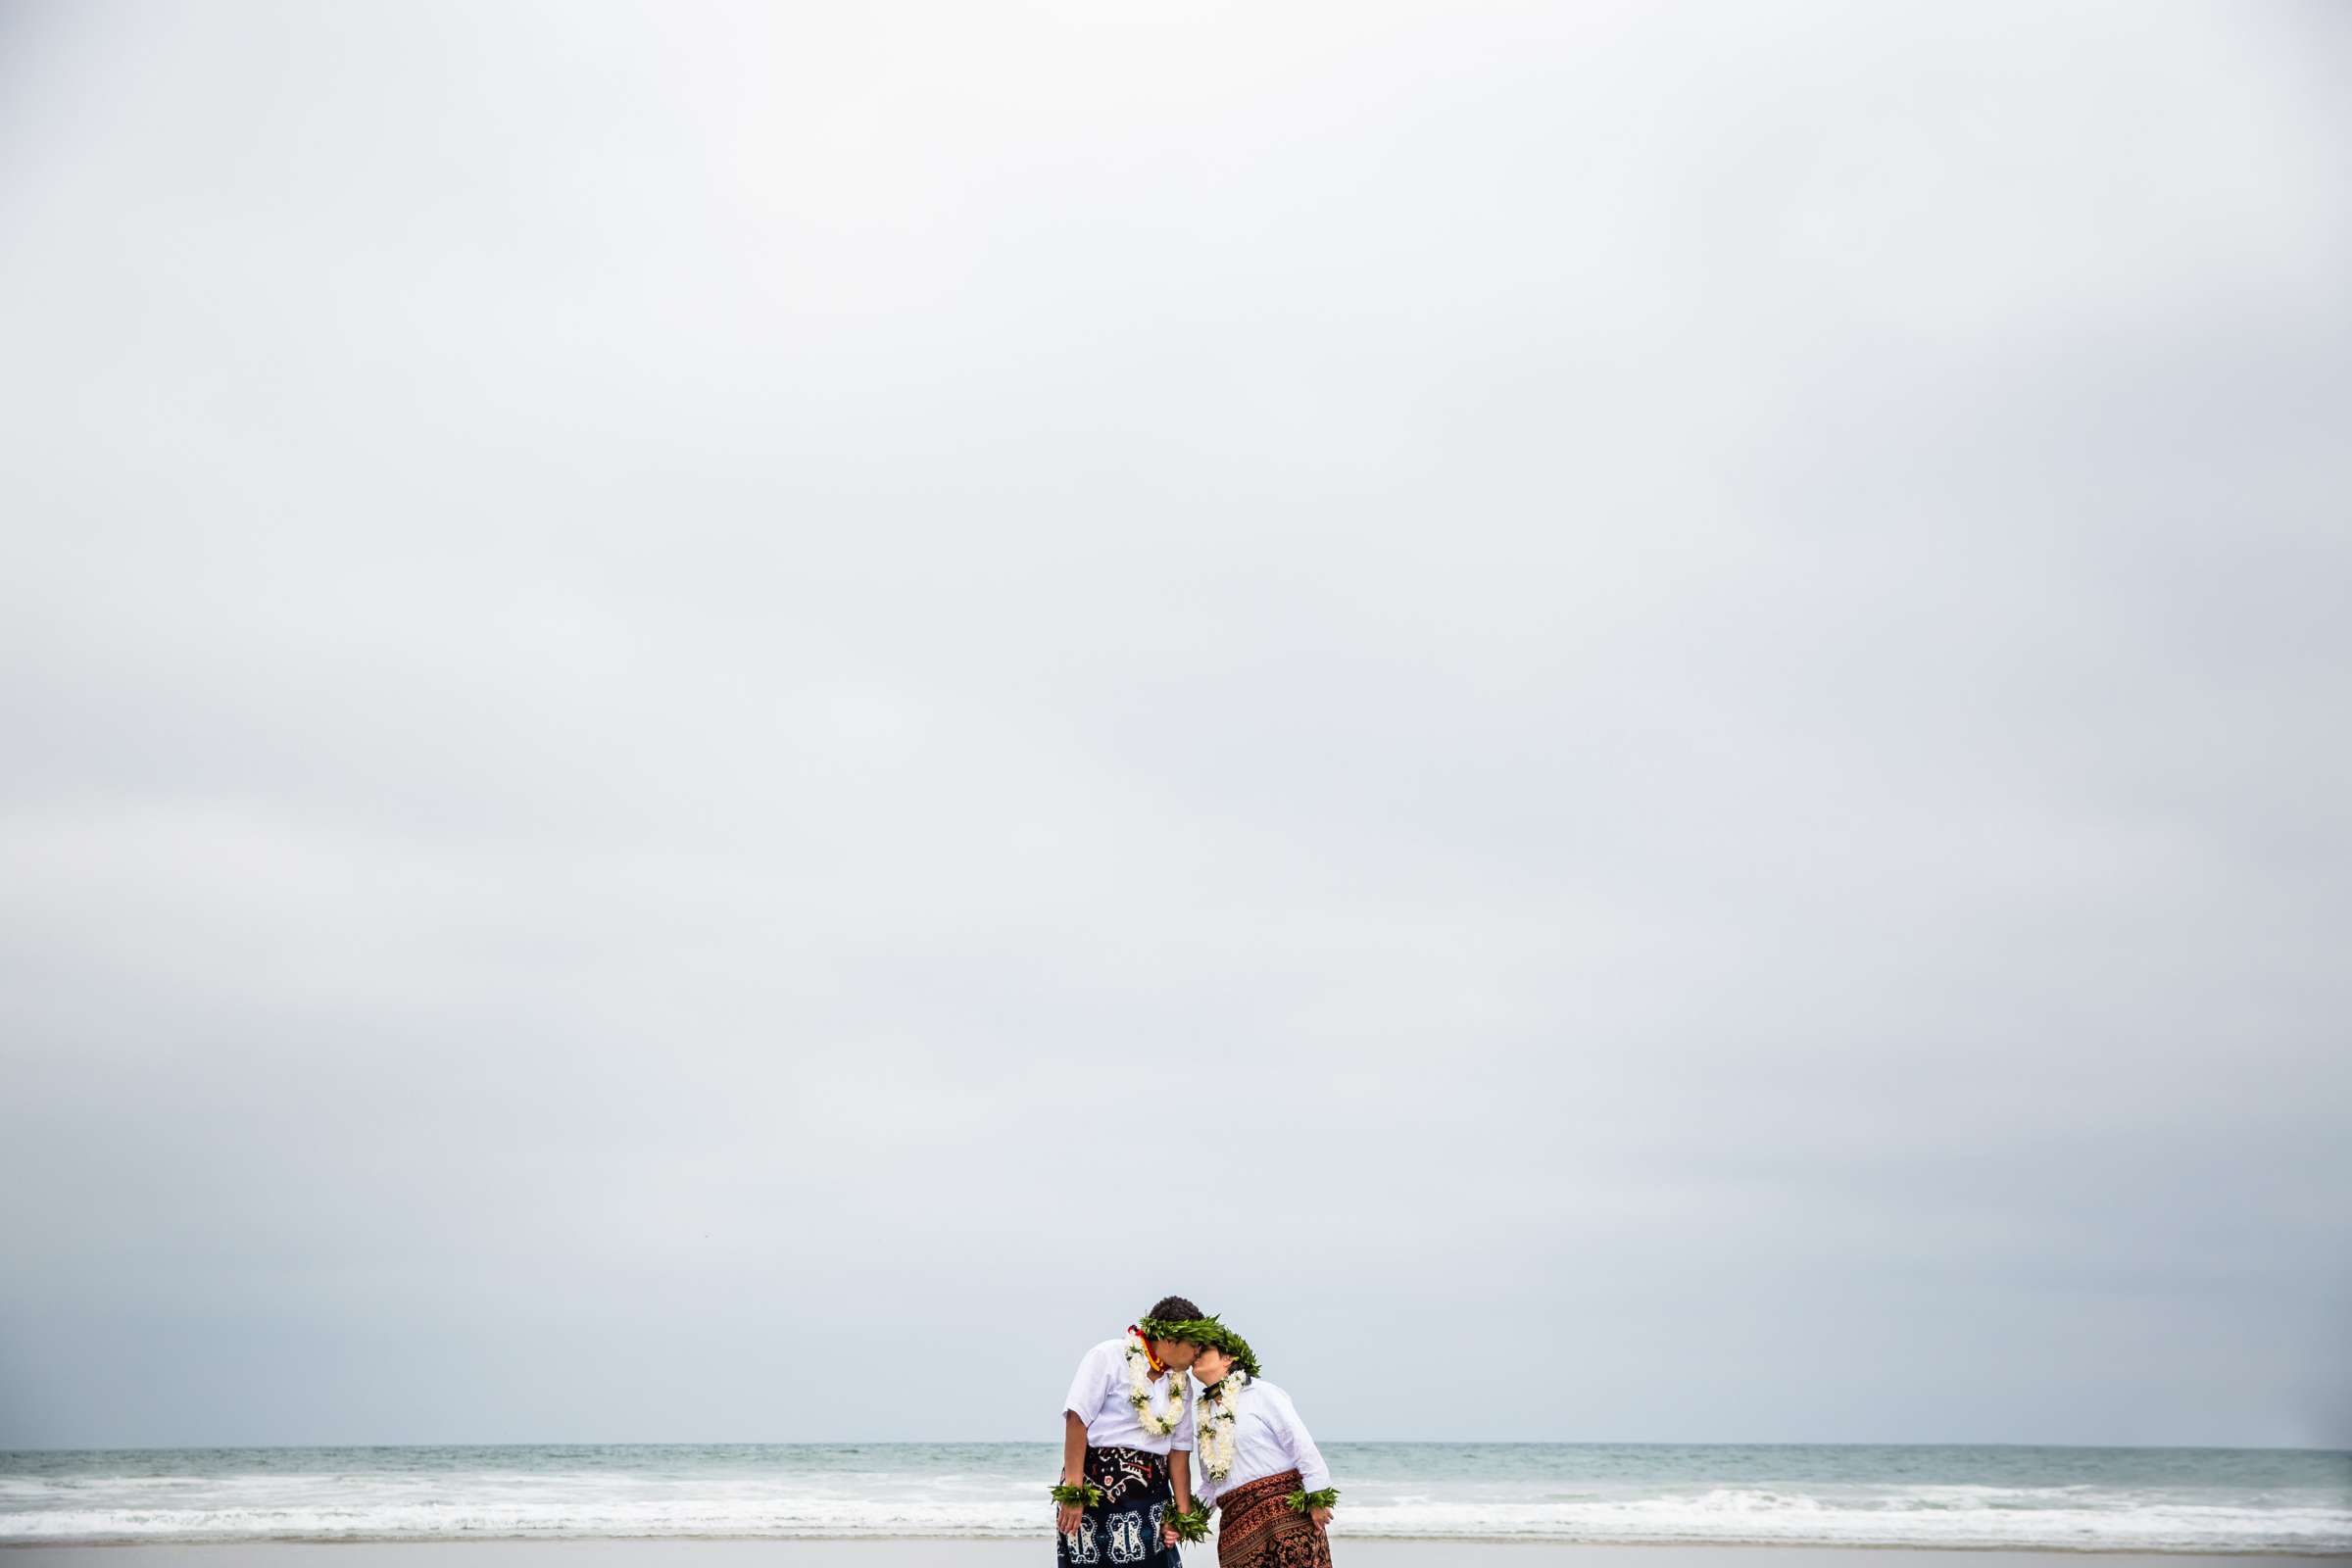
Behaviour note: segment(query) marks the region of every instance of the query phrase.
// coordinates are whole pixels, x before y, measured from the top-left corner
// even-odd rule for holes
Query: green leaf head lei
[[[1222,1324],[1215,1314],[1202,1318],[1184,1320],[1144,1319],[1138,1326],[1147,1338],[1184,1342],[1218,1350],[1230,1357],[1235,1367],[1254,1380],[1262,1375],[1255,1357],[1247,1341]]]

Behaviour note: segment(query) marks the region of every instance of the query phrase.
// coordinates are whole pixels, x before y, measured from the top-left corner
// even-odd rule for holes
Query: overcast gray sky
[[[1329,1437],[2352,1444],[2352,735],[2351,11],[2333,4],[1068,4],[25,6],[0,8],[0,1445],[1048,1437],[1074,1357],[1171,1288],[1228,1315]]]

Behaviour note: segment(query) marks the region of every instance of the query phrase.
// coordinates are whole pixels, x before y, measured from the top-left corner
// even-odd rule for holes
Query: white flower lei
[[[1152,1407],[1149,1348],[1139,1333],[1130,1331],[1126,1337],[1125,1353],[1130,1383],[1129,1402],[1136,1410],[1139,1421],[1150,1432],[1162,1437],[1173,1433],[1180,1422],[1189,1395],[1189,1379],[1182,1373],[1169,1369],[1165,1376],[1170,1397],[1166,1414],[1155,1413]]]
[[[1236,1431],[1243,1393],[1250,1382],[1247,1374],[1236,1369],[1229,1372],[1212,1393],[1204,1395],[1198,1407],[1196,1438],[1198,1456],[1207,1477],[1222,1482],[1232,1471],[1238,1449]]]

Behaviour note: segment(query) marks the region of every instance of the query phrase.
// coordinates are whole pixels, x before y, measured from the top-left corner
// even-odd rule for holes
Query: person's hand
[[[1181,1537],[1175,1527],[1171,1524],[1164,1524],[1161,1531],[1163,1545],[1170,1548],[1178,1548],[1181,1544]]]
[[[1335,1511],[1327,1506],[1311,1509],[1309,1515],[1318,1530],[1326,1529]]]
[[[1068,1536],[1076,1532],[1083,1513],[1083,1506],[1075,1502],[1057,1503],[1057,1526],[1059,1535]]]

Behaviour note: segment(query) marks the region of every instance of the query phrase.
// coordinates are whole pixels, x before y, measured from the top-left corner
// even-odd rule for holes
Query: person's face
[[[1165,1342],[1165,1348],[1162,1352],[1162,1359],[1169,1368],[1176,1371],[1183,1371],[1193,1366],[1200,1348],[1186,1341]]]
[[[1231,1357],[1221,1350],[1202,1347],[1190,1363],[1190,1371],[1205,1385],[1213,1385],[1226,1377],[1231,1367]]]

